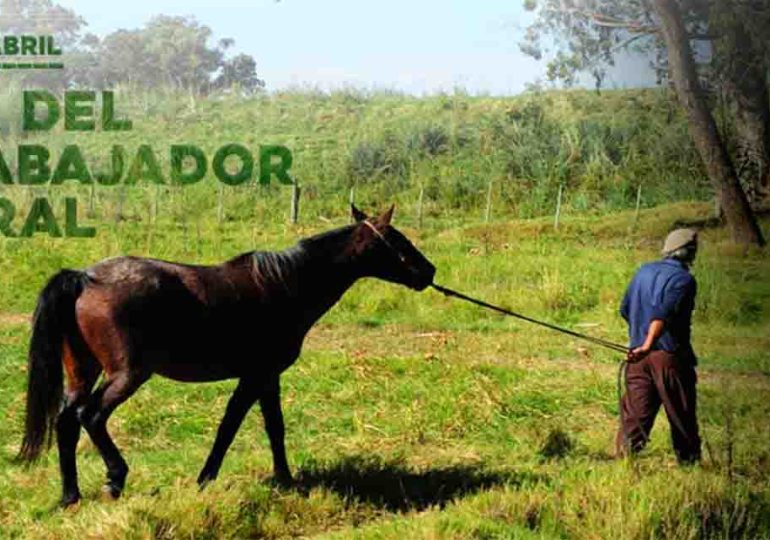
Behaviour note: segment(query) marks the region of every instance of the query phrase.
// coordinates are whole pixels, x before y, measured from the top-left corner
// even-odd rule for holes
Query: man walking
[[[694,463],[700,459],[701,447],[696,415],[696,358],[690,342],[691,317],[696,293],[696,282],[689,269],[697,253],[697,232],[691,229],[677,229],[669,234],[664,243],[662,260],[645,264],[638,271],[629,285],[620,308],[621,315],[628,322],[630,344],[626,377],[626,392],[621,401],[621,427],[617,433],[616,446],[618,454],[637,453],[646,445],[658,411],[662,403],[670,424],[673,448],[680,463]]]

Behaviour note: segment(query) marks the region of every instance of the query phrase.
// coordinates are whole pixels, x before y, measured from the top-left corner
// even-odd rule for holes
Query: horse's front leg
[[[287,461],[284,441],[285,431],[280,401],[280,383],[279,376],[275,375],[263,388],[260,398],[260,405],[264,420],[265,426],[270,442],[273,459],[274,478],[281,484],[287,485],[292,483],[292,477]]]
[[[244,418],[259,396],[260,389],[258,385],[245,379],[241,379],[228,403],[224,417],[219,426],[214,444],[205,464],[198,477],[197,482],[201,487],[216,478],[224,457],[236,434]]]

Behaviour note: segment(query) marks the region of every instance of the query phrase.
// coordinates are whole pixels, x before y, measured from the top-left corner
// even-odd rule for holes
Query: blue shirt
[[[628,322],[630,347],[634,348],[643,345],[652,319],[660,319],[664,321],[664,329],[662,334],[653,345],[651,349],[669,351],[695,364],[697,361],[690,342],[691,317],[696,293],[696,281],[684,264],[674,259],[664,259],[643,265],[637,272],[628,287],[621,304],[620,311],[623,318]]]

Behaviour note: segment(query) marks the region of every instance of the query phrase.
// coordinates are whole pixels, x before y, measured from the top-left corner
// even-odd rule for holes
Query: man
[[[619,455],[639,452],[646,444],[659,408],[663,405],[671,427],[672,444],[679,462],[685,464],[697,462],[702,454],[696,416],[696,358],[690,342],[691,317],[696,293],[696,282],[689,269],[697,253],[697,232],[691,229],[677,229],[670,233],[663,244],[663,259],[643,265],[636,274],[627,289],[620,308],[620,313],[629,325],[630,345],[626,375],[626,392],[621,401],[621,427],[617,435],[616,446]]]

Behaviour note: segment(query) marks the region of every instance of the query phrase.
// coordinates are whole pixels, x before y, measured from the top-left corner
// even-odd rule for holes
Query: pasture
[[[83,267],[102,258],[127,253],[202,264],[218,262],[250,250],[286,248],[302,237],[347,223],[348,184],[333,184],[345,159],[363,166],[380,154],[355,159],[332,144],[346,133],[387,143],[389,135],[375,132],[378,106],[393,125],[411,126],[404,118],[428,119],[441,100],[410,100],[389,96],[369,104],[350,101],[331,119],[310,122],[323,113],[292,96],[289,104],[270,102],[253,139],[290,144],[293,129],[336,129],[329,145],[296,143],[295,162],[304,186],[300,224],[287,225],[288,188],[217,190],[212,182],[184,190],[138,186],[133,192],[112,188],[95,192],[90,220],[99,228],[95,239],[0,239],[0,526],[0,538],[242,538],[304,536],[352,538],[770,538],[770,401],[770,257],[767,250],[742,252],[730,245],[722,228],[706,228],[694,271],[699,283],[693,342],[700,359],[698,402],[705,457],[700,467],[678,468],[670,448],[665,417],[659,416],[650,446],[637,460],[613,461],[612,442],[617,423],[616,354],[445,298],[430,289],[421,293],[371,280],[358,283],[309,335],[301,359],[282,376],[288,458],[299,484],[292,490],[270,484],[271,456],[257,408],[249,414],[228,454],[217,481],[200,493],[194,480],[205,459],[234,382],[185,385],[155,377],[113,415],[109,427],[131,468],[124,497],[115,503],[99,500],[104,465],[86,435],[77,451],[84,499],[74,510],[58,511],[59,473],[54,449],[29,470],[12,462],[21,439],[29,317],[41,285],[59,267]],[[407,172],[385,171],[377,182],[355,184],[357,204],[370,211],[398,201],[395,223],[438,268],[436,282],[512,309],[622,343],[625,330],[616,310],[627,281],[640,263],[656,257],[663,237],[676,220],[707,220],[713,211],[687,153],[656,145],[643,153],[638,137],[660,146],[681,135],[680,126],[656,127],[655,107],[667,108],[659,96],[615,94],[613,106],[632,98],[650,107],[625,139],[591,126],[619,145],[615,162],[600,141],[565,128],[552,144],[572,140],[575,153],[552,159],[567,169],[525,169],[511,171],[497,159],[522,148],[495,146],[481,133],[467,130],[509,110],[535,118],[509,130],[543,129],[542,111],[565,111],[565,104],[534,110],[482,98],[467,108],[442,108],[449,135],[446,150],[419,159],[406,152]],[[181,117],[150,125],[141,137],[167,137],[173,124],[193,141],[205,138],[205,119],[224,112],[234,122],[210,144],[246,139],[234,104],[179,104]],[[569,186],[559,229],[553,227],[553,195],[560,182]],[[648,196],[637,217],[633,208],[634,188],[643,177]],[[495,178],[492,218],[483,220],[488,177]],[[55,198],[72,192],[88,205],[89,189],[66,186],[49,194]],[[22,188],[3,186],[3,194],[23,205],[28,199]],[[415,214],[419,185],[425,189],[423,222]],[[668,167],[665,174],[652,174],[656,151]],[[525,146],[539,144],[520,133],[505,133]],[[597,96],[580,97],[600,116]],[[463,125],[472,151],[456,142]],[[634,118],[627,109],[613,120]],[[16,140],[11,128],[3,142]]]

